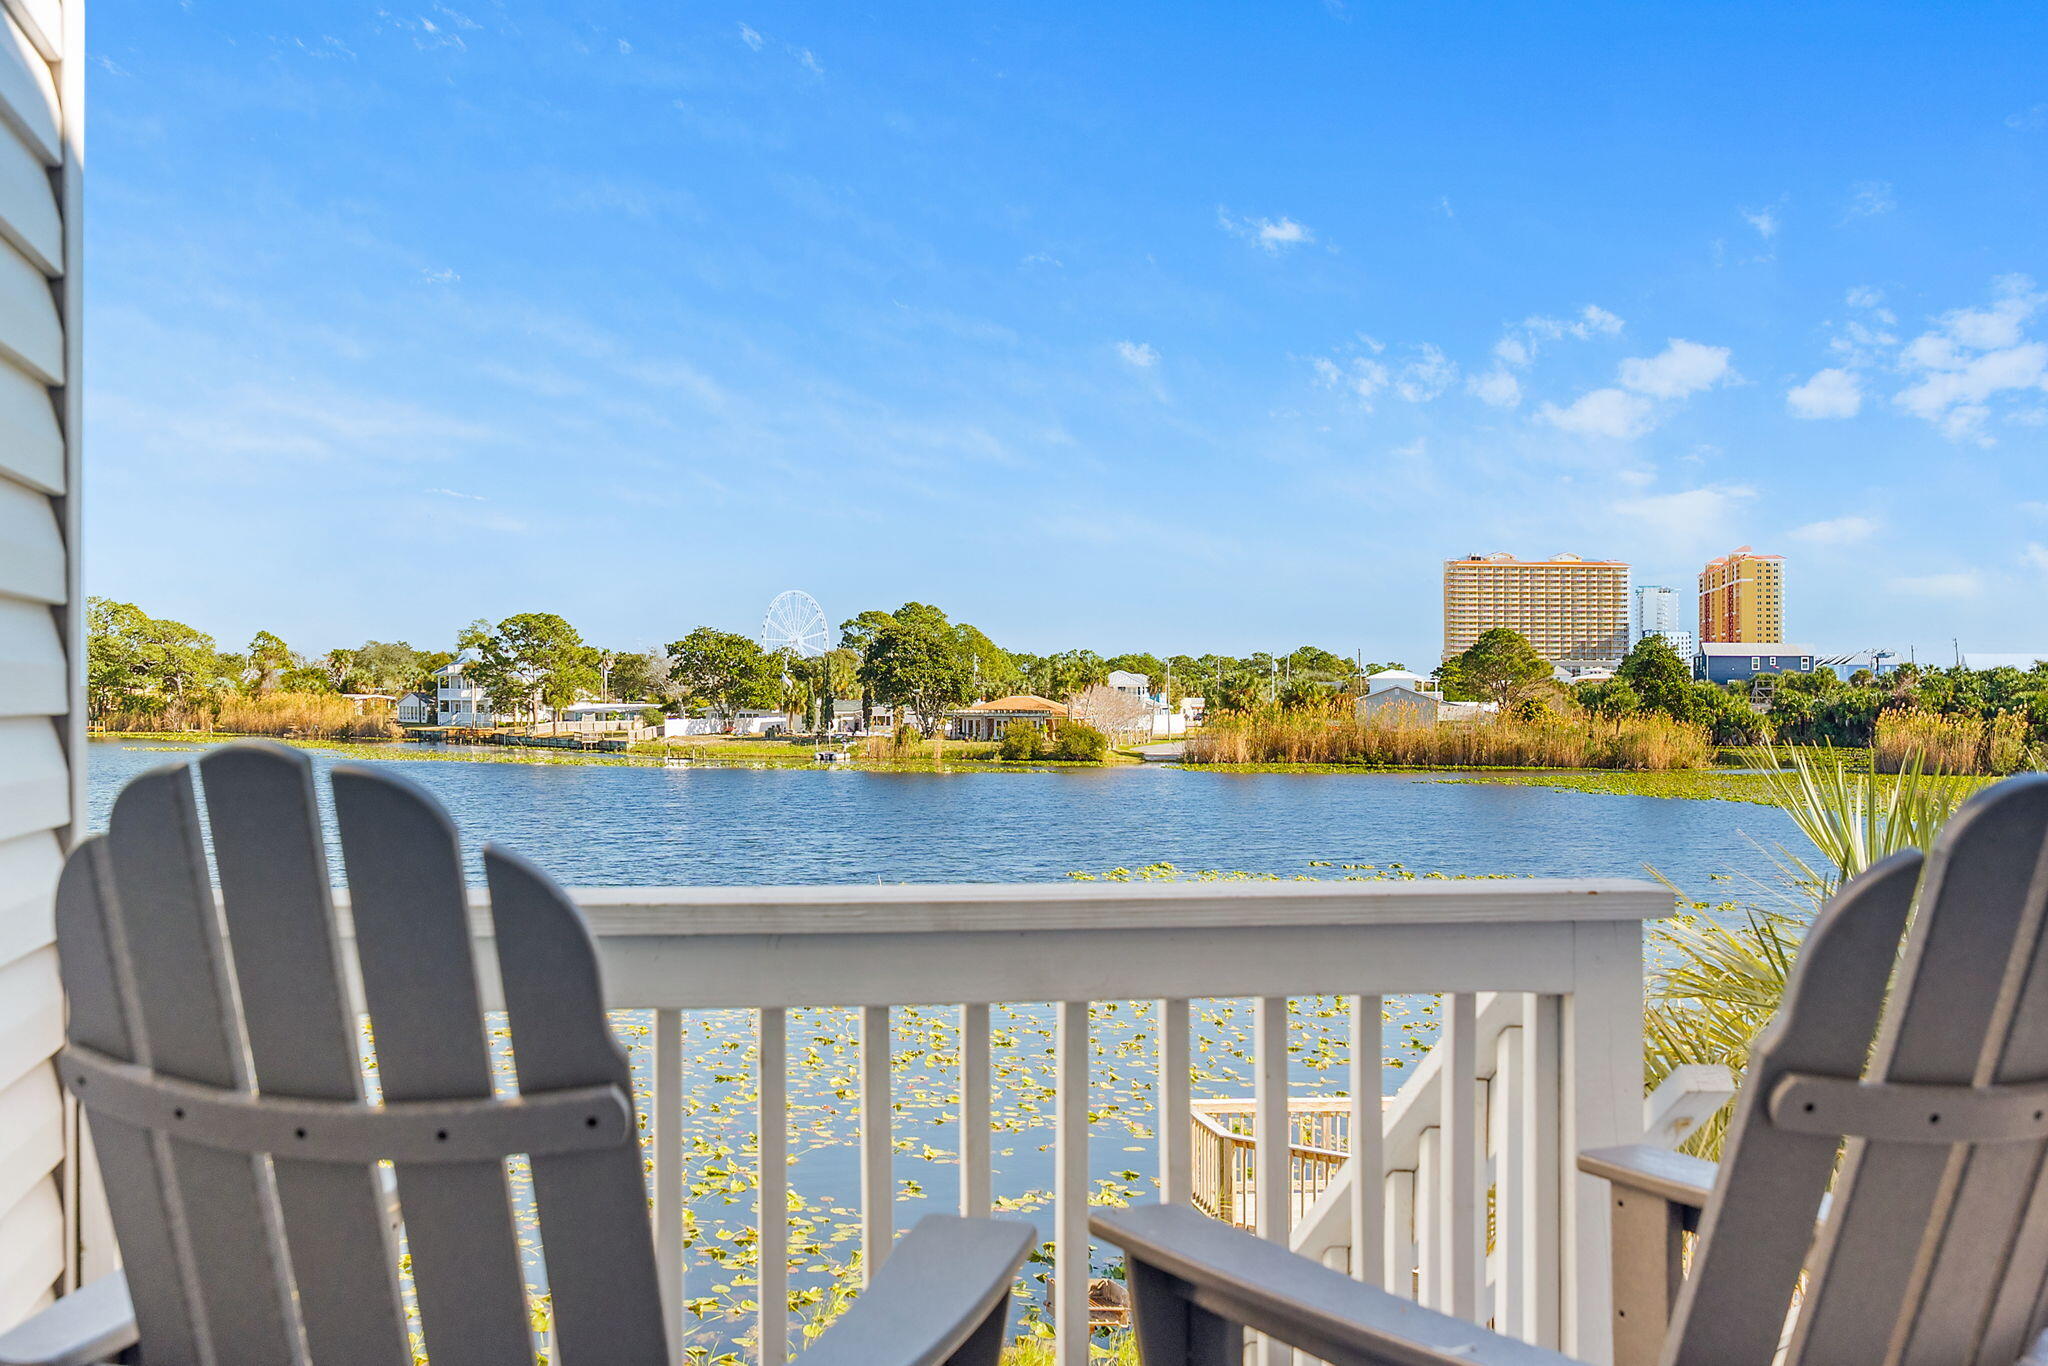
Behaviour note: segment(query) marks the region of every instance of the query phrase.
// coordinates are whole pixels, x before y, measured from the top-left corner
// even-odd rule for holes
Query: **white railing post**
[[[1369,1284],[1387,1285],[1395,1268],[1384,1260],[1386,1212],[1384,1202],[1384,1127],[1382,1093],[1383,998],[1375,995],[1351,997],[1350,1105],[1350,1271],[1354,1277]]]
[[[1438,1231],[1440,1301],[1435,1307],[1462,1319],[1477,1318],[1476,1276],[1480,1254],[1480,1167],[1476,1125],[1477,1068],[1475,1000],[1471,994],[1461,993],[1442,999],[1442,1031],[1437,1046],[1444,1056],[1438,1086],[1440,1107],[1436,1222]]]
[[[682,1259],[683,1221],[681,1125],[682,1109],[682,1022],[680,1009],[655,1010],[649,1124],[654,1182],[653,1206],[655,1254],[671,1351],[679,1362],[683,1338],[683,1282]]]
[[[1595,1366],[1606,1366],[1612,1355],[1609,1204],[1606,1185],[1576,1171],[1576,1155],[1586,1149],[1637,1142],[1642,1137],[1642,1067],[1643,991],[1640,924],[1604,922],[1575,925],[1575,985],[1565,1004],[1564,1035],[1565,1108],[1559,1182],[1569,1198],[1562,1199],[1564,1350]]]
[[[1189,1203],[1193,1194],[1192,1074],[1189,1005],[1186,998],[1165,998],[1156,1003],[1158,1040],[1157,1133],[1160,1169],[1160,1199],[1166,1203]]]
[[[892,1042],[889,1006],[869,1006],[862,1009],[859,1042],[859,1104],[860,1190],[862,1233],[861,1246],[864,1277],[871,1280],[890,1250],[894,1237],[893,1112],[891,1097]]]
[[[1292,1224],[1293,1184],[1288,1066],[1288,1001],[1285,996],[1261,997],[1254,1002],[1254,1142],[1251,1193],[1255,1206],[1255,1227],[1259,1237],[1286,1246]],[[1287,1366],[1293,1359],[1292,1349],[1275,1339],[1262,1338],[1259,1355],[1265,1366]]]
[[[1054,1305],[1055,1348],[1058,1366],[1089,1366],[1089,1318],[1090,1242],[1087,1228],[1089,1108],[1089,1001],[1063,1001],[1056,1006],[1055,1069],[1056,1111],[1054,1218]]]
[[[990,1008],[987,1004],[968,1003],[961,1007],[960,1046],[960,1214],[965,1217],[987,1217],[992,1207]]]
[[[1528,1226],[1527,1116],[1524,1095],[1526,1080],[1523,1052],[1523,1026],[1505,1027],[1495,1040],[1494,1072],[1488,1091],[1488,1116],[1492,1134],[1495,1226],[1494,1291],[1495,1327],[1506,1335],[1529,1340],[1524,1263],[1532,1247]]]

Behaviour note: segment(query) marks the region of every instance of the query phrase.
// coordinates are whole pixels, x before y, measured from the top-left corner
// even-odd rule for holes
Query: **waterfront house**
[[[1110,670],[1105,679],[1105,685],[1119,692],[1138,698],[1150,699],[1155,696],[1151,690],[1149,675],[1123,670]]]
[[[342,697],[353,705],[356,714],[362,715],[374,712],[394,710],[398,699],[391,695],[376,693],[342,693]]]
[[[437,718],[435,698],[431,692],[411,691],[400,696],[396,709],[397,720],[404,725],[421,725],[432,724]]]
[[[624,701],[579,701],[557,709],[552,725],[571,733],[590,734],[618,731],[634,732],[645,728],[645,716],[653,707],[646,702]]]
[[[1439,693],[1402,685],[1394,685],[1370,692],[1357,698],[1354,704],[1354,715],[1360,722],[1372,722],[1384,725],[1433,725],[1439,720],[1443,701]]]
[[[973,741],[998,741],[1010,725],[1020,723],[1044,730],[1069,717],[1069,709],[1064,705],[1036,695],[1012,695],[977,703],[952,713],[949,719],[952,738]]]
[[[1693,660],[1694,679],[1718,684],[1751,679],[1760,675],[1794,671],[1809,672],[1814,668],[1816,653],[1811,646],[1774,642],[1708,642],[1698,644]]]
[[[484,689],[468,675],[467,670],[474,662],[473,658],[461,656],[434,672],[436,704],[435,721],[444,726],[487,729],[511,723],[517,718],[490,708]]]

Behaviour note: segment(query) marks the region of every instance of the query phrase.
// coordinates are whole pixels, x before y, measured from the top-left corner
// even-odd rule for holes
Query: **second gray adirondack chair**
[[[1608,1180],[1614,1193],[1615,1360],[1623,1366],[1834,1366],[2004,1366],[2048,1358],[2040,1338],[2048,1324],[2048,775],[2014,778],[1972,798],[1948,825],[1931,854],[1899,853],[1844,887],[1812,925],[1777,1017],[1754,1049],[1720,1166],[1652,1149],[1616,1149],[1584,1155],[1581,1170]],[[1557,1366],[1568,1359],[1429,1310],[1180,1207],[1152,1206],[1097,1214],[1095,1234],[1125,1250],[1144,1366],[1219,1366],[1239,1360],[1246,1325],[1339,1366]],[[1681,1280],[1681,1234],[1697,1230],[1698,1246]]]
[[[410,785],[365,767],[336,767],[332,785],[350,892],[354,952],[334,912],[311,768],[302,752],[255,742],[213,750],[198,762],[206,800],[204,828],[189,766],[159,768],[132,781],[117,800],[107,833],[82,841],[67,861],[58,892],[59,955],[71,1013],[60,1075],[87,1112],[125,1267],[0,1337],[3,1366],[81,1366],[139,1356],[147,1366],[412,1366],[416,1344],[439,1366],[532,1364],[535,1346],[506,1158],[528,1157],[553,1326],[553,1360],[564,1366],[670,1366],[675,1356],[662,1306],[628,1061],[606,1018],[594,946],[577,910],[542,873],[489,845],[483,856],[518,1095],[496,1097],[457,834],[439,806]],[[805,1355],[834,1366],[993,1366],[1002,1347],[1011,1283],[1035,1236],[1027,1223],[930,1217],[908,1232],[854,1306]],[[371,1026],[381,1103],[366,1101],[354,979]],[[406,1320],[395,1220],[401,1220],[419,1319]],[[377,1164],[395,1165],[395,1208]]]

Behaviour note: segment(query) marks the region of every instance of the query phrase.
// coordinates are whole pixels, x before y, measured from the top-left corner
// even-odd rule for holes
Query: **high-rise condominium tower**
[[[1701,642],[1779,642],[1784,640],[1782,556],[1756,554],[1749,546],[1743,546],[1726,556],[1710,561],[1699,575],[1699,628]]]
[[[1522,561],[1504,553],[1447,560],[1444,567],[1444,658],[1467,650],[1484,630],[1508,626],[1528,638],[1539,654],[1554,664],[1580,666],[1619,661],[1629,645],[1628,565],[1619,561],[1589,560],[1567,554],[1540,561]]]
[[[1630,638],[1631,648],[1646,637],[1654,635],[1663,638],[1681,657],[1689,660],[1693,653],[1694,635],[1681,616],[1681,597],[1678,591],[1668,586],[1641,585],[1634,588]]]

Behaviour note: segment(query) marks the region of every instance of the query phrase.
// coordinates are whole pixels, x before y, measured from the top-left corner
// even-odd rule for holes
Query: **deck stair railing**
[[[1257,1228],[1257,1137],[1254,1131],[1256,1104],[1252,1099],[1202,1099],[1192,1103],[1193,1178],[1189,1202],[1211,1216],[1248,1230]],[[1290,1218],[1298,1224],[1348,1160],[1350,1108],[1348,1097],[1292,1098],[1288,1104]]]

